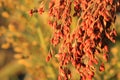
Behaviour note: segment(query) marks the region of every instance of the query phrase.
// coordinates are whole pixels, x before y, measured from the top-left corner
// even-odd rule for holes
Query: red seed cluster
[[[54,30],[54,36],[53,34],[54,38],[53,36],[51,43],[52,42],[53,45],[58,45],[56,44],[60,43],[61,39],[65,39],[64,40],[69,37],[70,33],[70,27],[72,20],[70,13],[71,11],[71,1],[69,0],[51,0],[49,4],[49,15],[51,19],[50,19],[49,23],[52,27]]]
[[[116,17],[116,12],[120,2],[119,0],[50,0],[49,5],[49,14],[50,18],[49,23],[50,25],[53,29],[53,36],[51,40],[51,43],[55,46],[57,46],[59,43],[59,50],[55,57],[57,57],[59,61],[59,73],[58,80],[67,80],[72,78],[71,71],[68,67],[68,64],[72,64],[75,67],[79,74],[81,80],[92,80],[92,79],[94,76],[95,69],[94,65],[100,64],[99,70],[102,71],[104,71],[105,70],[104,63],[102,60],[103,58],[106,62],[108,59],[108,53],[109,51],[108,42],[111,41],[114,43],[115,43],[115,38],[117,35],[114,25],[114,24]],[[75,24],[77,25],[76,29],[72,32],[71,33],[70,28],[72,21],[72,17],[76,17],[78,18],[78,22]],[[52,56],[53,55],[48,55],[47,60],[48,62]],[[74,12],[73,15],[71,11],[73,5]],[[102,55],[103,56],[99,58],[98,55]]]
[[[37,13],[42,14],[44,12],[44,8],[42,7],[38,9],[32,9],[29,11],[29,15],[32,16],[33,16],[34,13]]]

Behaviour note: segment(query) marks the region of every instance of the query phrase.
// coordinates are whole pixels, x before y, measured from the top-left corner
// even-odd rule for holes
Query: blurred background
[[[35,14],[31,17],[29,14],[29,10],[30,10],[34,8],[39,8],[39,6],[40,0],[0,0],[0,80],[57,80],[58,71],[58,67],[59,65],[57,62],[56,58],[53,57],[50,61],[51,62],[46,63],[46,58],[50,48],[50,39],[52,35],[52,30],[48,24],[48,22],[47,21],[49,17],[48,16],[46,13],[43,13],[43,15]],[[110,44],[110,57],[109,62],[106,62],[105,65],[106,70],[103,72],[96,71],[96,72],[95,76],[93,80],[120,80],[120,33],[120,14],[117,14],[117,19],[115,25],[118,35],[116,39],[116,43],[114,44]],[[73,78],[72,80],[79,80],[79,75],[78,77],[77,73],[74,73]],[[75,72],[74,68],[71,69]]]

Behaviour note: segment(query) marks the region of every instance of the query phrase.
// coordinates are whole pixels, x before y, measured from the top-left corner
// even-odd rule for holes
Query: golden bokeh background
[[[29,10],[35,8],[39,8],[40,0],[0,0],[0,80],[57,80],[58,71],[58,67],[59,65],[57,62],[56,58],[54,56],[47,64],[46,59],[46,58],[50,48],[50,39],[52,35],[52,30],[48,24],[47,20],[49,19],[49,18],[46,13],[46,12],[42,14],[44,15],[35,14],[31,17],[30,15],[29,17]],[[98,72],[100,71],[96,69],[96,73],[94,79],[92,80],[120,80],[120,32],[120,14],[117,14],[117,19],[115,25],[118,35],[116,39],[116,43],[114,44],[110,44],[110,56],[109,61],[105,63],[105,67],[107,69],[103,72]],[[79,80],[79,77],[74,69],[75,68],[72,68],[73,74],[73,80]]]

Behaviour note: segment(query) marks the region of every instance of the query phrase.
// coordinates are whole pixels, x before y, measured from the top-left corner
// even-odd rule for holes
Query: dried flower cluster
[[[81,78],[79,79],[84,80],[91,80],[93,79],[95,70],[94,65],[98,65],[96,64],[100,63],[100,67],[99,69],[100,71],[104,71],[104,63],[102,60],[103,58],[106,62],[108,59],[108,53],[109,51],[108,42],[111,41],[114,43],[115,43],[115,38],[117,35],[116,31],[114,27],[114,23],[116,18],[116,8],[120,3],[120,1],[118,0],[51,0],[49,3],[49,15],[50,17],[49,24],[52,26],[54,35],[53,36],[51,41],[54,46],[56,46],[59,44],[60,44],[58,53],[55,55],[58,59],[60,64],[59,69],[59,73],[58,80],[67,80],[71,78],[72,77],[70,69],[67,67],[70,63],[75,67],[79,74]],[[72,32],[71,33],[70,28],[72,21],[72,17],[77,17],[78,19],[77,25],[76,29]],[[74,8],[74,14],[71,14],[72,5]],[[51,55],[46,58],[50,58],[46,60],[49,60],[53,56],[50,54]],[[98,56],[100,53],[102,56],[100,59]]]

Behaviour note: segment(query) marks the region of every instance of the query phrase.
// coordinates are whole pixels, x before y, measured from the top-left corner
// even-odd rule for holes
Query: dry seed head
[[[69,70],[68,72],[70,71],[67,65],[71,63],[76,69],[80,75],[81,76],[81,80],[92,80],[93,76],[94,78],[94,73],[91,67],[94,67],[95,63],[96,65],[99,63],[99,59],[95,59],[97,58],[94,56],[98,56],[100,53],[107,62],[108,58],[108,52],[109,52],[108,40],[113,42],[114,44],[115,42],[115,38],[117,35],[115,29],[111,29],[112,25],[115,21],[116,17],[116,7],[118,7],[120,3],[120,1],[118,0],[116,2],[113,0],[73,0],[75,1],[67,0],[50,0],[49,5],[49,15],[51,20],[49,20],[49,23],[53,30],[53,36],[51,40],[51,42],[53,45],[54,46],[61,45],[59,48],[58,53],[54,56],[58,58],[60,65],[59,71],[60,75],[58,76],[58,80],[67,80],[72,77],[68,77],[70,74],[65,70]],[[74,30],[73,33],[71,33],[70,28],[72,21],[72,17],[77,17],[78,19],[77,26]],[[103,62],[100,66],[99,70],[102,71],[106,70],[105,69]],[[74,7],[74,12],[71,16],[71,7],[72,3]],[[49,61],[51,57],[50,54],[48,54],[47,61]],[[30,12],[31,16],[32,14],[37,11],[31,10]],[[37,12],[43,12],[42,8]],[[108,8],[109,6],[109,10]]]

